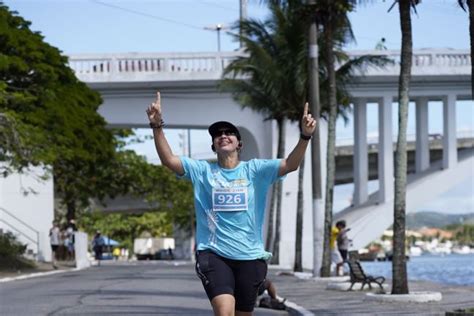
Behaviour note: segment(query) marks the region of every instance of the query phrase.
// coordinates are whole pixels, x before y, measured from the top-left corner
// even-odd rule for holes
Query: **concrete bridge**
[[[234,102],[230,94],[216,89],[224,67],[231,61],[242,54],[241,52],[206,53],[143,53],[71,55],[69,61],[78,78],[100,93],[104,101],[99,110],[111,127],[148,127],[144,109],[153,100],[156,89],[161,91],[166,124],[170,128],[205,129],[211,122],[224,119],[233,121],[241,129],[244,142],[243,159],[274,157],[276,152],[276,125],[263,119],[262,115],[243,108]],[[359,74],[356,83],[349,88],[352,98],[355,141],[351,148],[338,148],[338,183],[354,182],[353,206],[335,215],[336,219],[345,218],[352,228],[350,236],[354,241],[355,248],[360,248],[379,236],[394,221],[390,211],[393,207],[393,144],[392,111],[398,95],[399,51],[354,51],[349,54],[354,57],[367,54],[386,55],[396,62],[384,69],[367,68],[364,75]],[[416,105],[416,135],[413,140],[413,170],[407,190],[407,205],[409,210],[418,207],[431,198],[442,193],[472,174],[473,165],[472,142],[459,146],[456,131],[456,102],[460,100],[470,100],[470,80],[471,58],[468,50],[428,49],[414,51],[410,97]],[[282,267],[292,268],[294,259],[296,217],[297,173],[288,176],[283,185],[283,207],[280,250]],[[313,254],[320,256],[320,245],[313,252],[313,234],[322,243],[322,217],[312,218],[310,166],[306,164],[304,180],[303,266],[311,270],[313,263]],[[428,131],[428,104],[433,101],[442,102],[443,112],[443,132],[439,139],[431,140]],[[378,103],[378,142],[370,143],[367,137],[367,103]],[[288,122],[286,152],[292,149],[299,136],[298,127]],[[368,180],[376,178],[380,189],[369,197],[368,190]],[[320,126],[322,138],[322,158],[326,155],[326,126],[323,121]],[[15,205],[15,195],[11,194],[1,202],[10,210],[9,204]],[[325,179],[325,159],[321,160],[323,179]],[[458,155],[458,147],[469,147]],[[2,185],[7,188],[10,183],[3,181]],[[309,150],[305,158],[310,159]]]
[[[169,128],[206,128],[211,122],[222,119],[232,120],[241,128],[245,144],[242,159],[257,157],[274,157],[276,150],[276,128],[272,122],[264,122],[262,116],[247,109],[243,109],[233,101],[230,95],[217,89],[223,68],[242,53],[237,52],[199,53],[146,54],[142,53],[86,55],[70,55],[70,64],[79,78],[101,94],[104,100],[100,112],[112,126],[147,127],[147,122],[142,110],[152,99],[156,89],[162,91],[165,121]],[[354,181],[353,206],[337,214],[336,218],[346,218],[352,229],[350,238],[354,239],[356,248],[362,247],[382,233],[392,222],[392,216],[388,215],[393,203],[393,147],[392,108],[398,93],[399,51],[354,51],[349,54],[354,57],[368,54],[377,55],[386,55],[396,62],[385,69],[367,68],[364,74],[359,74],[356,83],[349,88],[354,106],[354,136],[353,153],[345,156],[341,154],[348,148],[339,148],[338,166],[345,166],[338,169],[338,183]],[[411,145],[412,176],[407,191],[409,209],[415,208],[438,194],[447,190],[467,176],[473,163],[472,155],[468,153],[458,157],[456,127],[456,100],[470,100],[470,53],[466,50],[429,49],[414,51],[410,93],[411,99],[416,105],[416,134]],[[280,263],[287,268],[292,266],[294,256],[297,180],[297,174],[291,174],[284,183],[283,222],[280,253],[286,254]],[[312,233],[321,234],[320,228],[312,226],[310,169],[307,163],[304,184],[305,203],[303,249],[304,254],[303,265],[308,268],[312,267]],[[441,101],[443,105],[443,132],[438,139],[430,139],[428,132],[428,104],[433,101]],[[376,143],[369,145],[367,135],[367,103],[378,103],[379,138]],[[299,135],[297,128],[293,123],[288,125],[287,152],[292,149]],[[379,190],[371,197],[368,193],[368,180],[376,178],[379,182]],[[323,157],[325,157],[325,124],[320,124],[323,137]],[[459,146],[472,148],[472,139]],[[321,169],[325,170],[323,158]]]

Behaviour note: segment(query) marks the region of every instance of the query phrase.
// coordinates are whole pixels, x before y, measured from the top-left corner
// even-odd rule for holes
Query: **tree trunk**
[[[303,191],[304,169],[305,159],[303,159],[301,163],[299,168],[298,179],[298,187],[297,204],[296,227],[295,253],[295,258],[294,271],[301,272],[303,271],[302,260],[302,246],[303,224],[303,218],[304,204]]]
[[[473,99],[474,101],[474,62],[473,64],[474,56],[474,6],[472,2],[472,0],[467,0],[467,4],[469,9],[469,26],[470,40],[471,60],[471,99]]]
[[[322,204],[323,205],[321,188],[320,141],[320,129],[319,125],[320,119],[319,67],[318,54],[319,50],[318,43],[318,25],[315,13],[311,18],[308,28],[308,53],[309,63],[308,94],[311,112],[317,122],[317,126],[311,141],[311,167],[312,195],[313,239],[312,243],[313,249],[313,268],[312,272],[314,277],[320,276],[322,263],[321,245],[323,237],[321,226],[321,218],[323,214]],[[308,5],[315,6],[316,0],[308,0]]]
[[[333,202],[333,196],[335,177],[335,153],[336,131],[337,107],[336,73],[335,71],[334,60],[332,26],[332,21],[329,20],[324,30],[324,36],[326,44],[326,52],[328,80],[329,85],[328,104],[329,108],[328,127],[327,160],[326,192],[325,201],[324,241],[323,262],[321,276],[326,277],[330,277],[331,260],[330,239],[332,222]]]
[[[277,203],[278,189],[276,182],[272,187],[271,200],[269,209],[268,222],[268,226],[266,242],[265,249],[273,254],[274,249],[275,233],[275,212]],[[284,151],[283,147],[284,141],[282,138],[282,121],[277,118],[278,137],[277,154],[277,158],[281,158],[280,152]]]
[[[273,244],[273,256],[271,262],[273,264],[279,264],[279,249],[281,230],[281,213],[282,191],[282,185],[281,181],[277,181],[274,185],[276,188],[276,197],[275,220],[275,234]],[[286,125],[286,119],[282,118],[279,124],[279,138],[278,151],[277,158],[284,158],[285,152],[285,147]]]
[[[275,209],[276,205],[277,187],[275,183],[272,187],[271,196],[271,200],[269,209],[268,222],[267,236],[266,240],[265,249],[270,252],[273,253],[274,240],[275,238],[274,234],[275,222]]]
[[[393,281],[392,288],[392,294],[409,294],[408,286],[405,246],[405,224],[406,202],[407,165],[406,136],[408,114],[409,96],[409,87],[411,74],[412,56],[412,38],[410,8],[412,0],[399,0],[399,4],[401,31],[402,35],[400,77],[399,78],[399,124],[398,137],[396,149],[394,214],[393,237],[393,246],[392,277]]]
[[[67,213],[66,215],[67,223],[71,222],[69,221],[76,218],[76,206],[74,200],[70,199],[68,199],[67,203],[66,201]]]

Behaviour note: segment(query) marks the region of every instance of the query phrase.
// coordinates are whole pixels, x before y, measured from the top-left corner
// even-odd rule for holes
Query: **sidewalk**
[[[442,300],[438,302],[420,303],[380,302],[365,301],[367,291],[349,291],[326,290],[327,284],[335,282],[325,279],[319,278],[315,279],[309,274],[303,274],[309,279],[288,275],[279,275],[280,270],[273,267],[269,271],[269,277],[275,284],[279,295],[304,308],[306,311],[298,311],[290,310],[290,314],[295,315],[382,315],[445,315],[445,311],[453,311],[457,309],[464,308],[474,307],[474,287],[468,287],[443,285],[422,281],[409,281],[409,291],[436,291],[442,293]],[[391,283],[388,279],[389,286],[387,292],[389,293],[391,289]]]

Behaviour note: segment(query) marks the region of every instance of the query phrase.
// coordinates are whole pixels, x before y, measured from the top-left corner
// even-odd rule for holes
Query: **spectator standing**
[[[348,257],[348,251],[350,244],[351,240],[348,238],[347,233],[350,229],[351,228],[346,228],[346,222],[343,220],[336,222],[336,226],[339,230],[339,232],[337,238],[337,246],[342,258],[344,262],[347,261]]]
[[[342,271],[343,264],[344,262],[340,253],[337,246],[337,239],[340,231],[338,227],[337,226],[333,226],[331,232],[330,240],[331,262],[335,264],[336,266],[335,271],[335,275],[337,276],[341,275]]]
[[[382,37],[380,41],[376,44],[375,49],[378,50],[387,50],[386,44],[385,43],[386,41],[384,37]]]
[[[98,262],[99,267],[101,262],[102,258],[103,247],[105,243],[100,231],[97,231],[92,241],[92,248],[94,252],[95,256],[95,258]]]
[[[57,269],[57,253],[60,243],[60,230],[58,225],[56,221],[53,221],[52,225],[53,225],[49,232],[50,243],[52,252],[52,265],[54,269]]]
[[[74,219],[71,219],[66,229],[66,235],[67,241],[65,246],[67,247],[68,257],[69,260],[75,260],[75,238],[74,234],[77,230]]]

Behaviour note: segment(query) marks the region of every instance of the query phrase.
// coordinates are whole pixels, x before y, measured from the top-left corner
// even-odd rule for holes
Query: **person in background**
[[[168,255],[170,260],[174,260],[174,257],[173,250],[169,245],[168,250]]]
[[[343,260],[343,262],[346,262],[348,258],[348,251],[350,244],[351,240],[348,238],[347,233],[350,229],[351,228],[346,228],[346,221],[342,220],[336,223],[336,227],[340,230],[339,231],[337,238],[337,246],[341,256]]]
[[[384,37],[382,37],[380,41],[376,44],[375,49],[378,50],[387,50],[386,43],[386,41]]]
[[[259,302],[259,306],[262,307],[277,309],[283,310],[285,307],[284,303],[286,300],[286,298],[279,297],[277,294],[276,288],[273,282],[271,281],[267,278],[262,284],[259,289],[258,294],[260,298]],[[265,297],[261,297],[265,293],[265,290],[268,295],[269,299]]]
[[[66,229],[66,238],[67,242],[65,246],[67,247],[68,255],[68,259],[73,261],[74,259],[75,261],[75,235],[74,235],[77,230],[74,219],[71,219]]]
[[[265,216],[267,192],[272,184],[282,179],[285,175],[298,169],[316,126],[316,121],[308,112],[308,103],[305,104],[301,121],[301,132],[299,141],[286,159],[254,159],[247,161],[240,161],[240,153],[244,145],[239,129],[228,121],[218,121],[209,126],[208,131],[211,137],[211,147],[217,156],[217,162],[210,162],[173,154],[163,131],[164,122],[159,91],[156,99],[146,110],[153,133],[157,152],[162,164],[178,175],[191,181],[193,185],[196,217],[196,272],[201,281],[212,306],[215,315],[252,315],[259,289],[267,274],[267,260],[271,257],[271,253],[265,251],[263,244],[263,223]]]
[[[92,241],[92,248],[94,252],[95,256],[95,258],[98,262],[99,267],[102,259],[102,257],[103,247],[105,243],[100,231],[97,231]]]
[[[340,253],[337,247],[337,240],[339,233],[339,229],[337,225],[332,227],[331,231],[330,240],[331,262],[336,265],[335,270],[335,275],[337,276],[342,275],[342,270],[344,262]]]
[[[52,265],[54,269],[57,269],[57,253],[59,248],[60,242],[60,233],[61,233],[58,225],[56,221],[53,221],[52,225],[53,225],[49,232],[50,243],[52,252]]]
[[[113,249],[113,255],[115,261],[116,259],[116,262],[119,258],[121,254],[121,250],[117,247]]]

